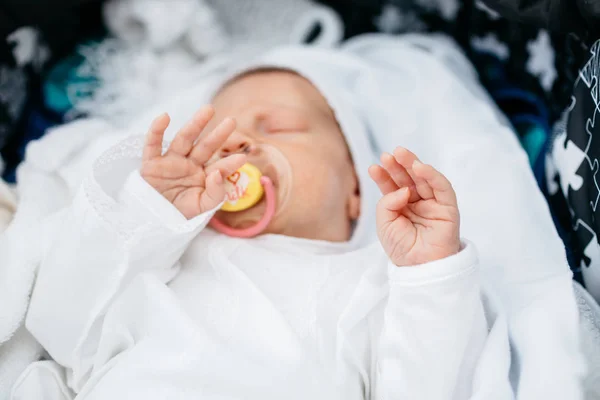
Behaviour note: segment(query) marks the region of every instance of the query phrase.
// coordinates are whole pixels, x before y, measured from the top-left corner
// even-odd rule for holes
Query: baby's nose
[[[232,154],[241,153],[247,153],[250,151],[252,144],[250,138],[243,134],[236,131],[227,139],[221,148],[221,158]]]

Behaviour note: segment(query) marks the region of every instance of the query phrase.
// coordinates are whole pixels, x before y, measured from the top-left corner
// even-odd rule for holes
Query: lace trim
[[[116,161],[127,160],[141,160],[145,137],[141,136],[134,136],[126,139],[111,148],[104,153],[94,162],[92,175],[85,179],[83,183],[83,190],[88,202],[96,212],[97,216],[107,224],[113,227],[119,236],[125,241],[126,245],[130,245],[134,237],[138,237],[141,232],[157,228],[149,223],[144,223],[140,224],[139,220],[135,219],[128,213],[124,211],[122,206],[105,192],[98,182],[98,178],[110,173],[114,173],[112,167]],[[163,142],[163,151],[168,148],[169,142]]]
[[[588,301],[581,291],[581,289],[574,285],[576,298],[577,303],[580,315],[582,325],[587,325],[589,329],[592,333],[594,340],[600,348],[600,316],[597,311],[590,306]]]

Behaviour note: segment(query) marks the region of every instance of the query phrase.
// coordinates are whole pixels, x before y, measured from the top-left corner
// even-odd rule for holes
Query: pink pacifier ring
[[[271,180],[265,176],[260,177],[260,183],[263,185],[265,193],[266,209],[261,219],[254,225],[248,228],[242,229],[233,228],[227,225],[215,217],[212,218],[209,224],[212,228],[219,232],[229,236],[243,238],[250,238],[259,235],[269,224],[275,214],[276,202],[274,186]]]

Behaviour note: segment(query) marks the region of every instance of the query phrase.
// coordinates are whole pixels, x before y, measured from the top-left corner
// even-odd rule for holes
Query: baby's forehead
[[[248,71],[237,75],[225,82],[215,94],[212,100],[218,100],[219,98],[233,96],[271,96],[277,98],[284,96],[292,97],[300,101],[313,101],[317,98],[322,96],[320,92],[310,81],[293,71],[289,70],[268,68]]]
[[[254,105],[261,105],[282,106],[292,109],[296,108],[310,114],[321,112],[328,117],[334,117],[327,101],[318,88],[307,79],[292,70],[267,68],[249,71],[237,75],[223,84],[213,97],[212,101],[218,112],[220,107],[232,110],[248,107]]]

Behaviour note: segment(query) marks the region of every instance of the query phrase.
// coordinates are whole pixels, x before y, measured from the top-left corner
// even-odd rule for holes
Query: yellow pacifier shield
[[[231,212],[243,211],[253,206],[262,198],[264,191],[260,181],[262,175],[259,169],[252,164],[246,163],[233,174],[226,178],[225,182],[226,196],[226,201],[221,209],[224,211]]]

